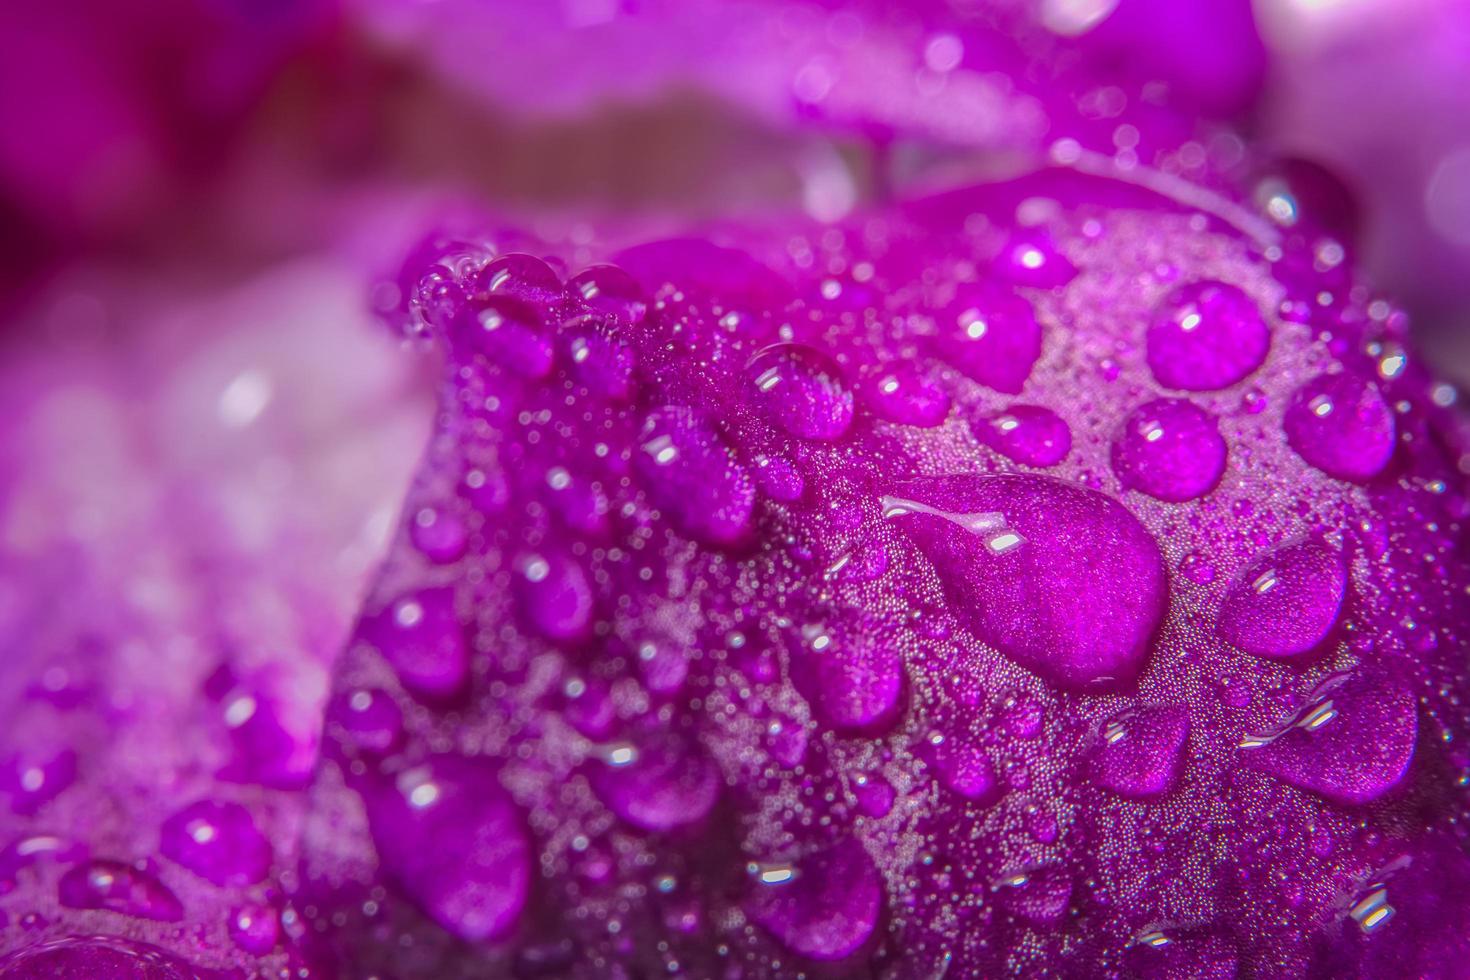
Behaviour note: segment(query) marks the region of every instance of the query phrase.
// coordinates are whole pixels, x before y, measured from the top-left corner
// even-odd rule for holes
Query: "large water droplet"
[[[888,633],[877,622],[859,614],[803,625],[791,643],[791,672],[796,687],[807,699],[816,717],[823,725],[843,733],[876,733],[890,726],[896,717],[904,682],[903,662]]]
[[[891,422],[925,428],[935,427],[943,423],[951,407],[950,396],[935,381],[911,366],[902,364],[892,364],[872,371],[860,387],[864,403],[875,416]]]
[[[1030,304],[1018,295],[975,284],[961,284],[954,299],[938,317],[938,343],[943,356],[959,370],[980,383],[999,391],[1014,394],[1021,392],[1041,351],[1042,332]]]
[[[466,352],[477,353],[492,365],[502,366],[523,377],[542,378],[549,372],[553,358],[551,338],[541,314],[531,305],[513,298],[496,296],[477,300],[467,307],[455,325],[455,337]]]
[[[1030,867],[1009,872],[996,881],[993,888],[998,903],[1009,913],[1034,925],[1048,926],[1058,923],[1068,911],[1074,886],[1072,876],[1063,868],[1053,865]]]
[[[1122,485],[1168,502],[1182,502],[1205,495],[1216,487],[1224,470],[1228,450],[1213,416],[1185,399],[1158,399],[1141,405],[1128,416],[1111,448],[1112,467]]]
[[[647,314],[648,306],[647,299],[642,289],[635,280],[620,268],[610,265],[595,265],[580,273],[571,280],[569,285],[581,296],[588,307],[599,313],[618,318],[629,324],[639,324]]]
[[[395,748],[403,734],[403,722],[401,710],[391,696],[382,690],[359,688],[342,692],[334,698],[328,713],[329,722],[340,727],[341,734],[357,751],[375,755],[383,755]]]
[[[1038,476],[979,477],[966,475],[923,479],[900,485],[883,502],[886,515],[896,520],[937,567],[956,610],[982,641],[1053,683],[1070,689],[1134,679],[1147,661],[1151,639],[1167,605],[1168,585],[1157,543],[1123,506],[1097,492]]]
[[[201,800],[178,811],[163,822],[160,834],[160,851],[167,857],[208,881],[222,887],[247,885],[262,881],[269,872],[273,856],[271,845],[257,828],[249,810],[237,803],[213,800]]]
[[[1417,708],[1411,695],[1393,684],[1351,675],[1337,675],[1317,687],[1304,707],[1275,732],[1245,737],[1240,747],[1244,764],[1343,805],[1361,805],[1384,796],[1404,781],[1413,758],[1418,730]]]
[[[800,437],[821,440],[835,440],[846,433],[853,419],[853,395],[843,382],[840,370],[830,358],[813,348],[795,344],[776,344],[759,351],[746,365],[745,374],[753,402],[773,421],[792,434]]]
[[[1323,374],[1309,381],[1296,392],[1285,412],[1283,423],[1289,443],[1304,460],[1331,476],[1345,481],[1362,482],[1371,479],[1386,467],[1393,453],[1396,435],[1395,419],[1376,386],[1353,373]]]
[[[0,959],[0,978],[7,980],[216,980],[224,980],[222,974],[186,963],[152,945],[114,936],[69,936],[20,949]]]
[[[523,554],[515,563],[518,574],[517,591],[522,608],[536,630],[545,637],[554,641],[576,641],[588,635],[591,626],[593,610],[593,593],[585,573],[575,558],[559,550],[545,549],[541,552]]]
[[[1189,712],[1183,705],[1153,704],[1125,710],[1107,719],[1100,729],[1091,762],[1092,775],[1098,785],[1124,796],[1139,799],[1156,797],[1168,792],[1178,779],[1182,761],[1182,751],[1189,735]]]
[[[1071,447],[1071,432],[1065,421],[1049,408],[1024,404],[1016,404],[1003,411],[972,421],[970,427],[977,440],[1015,461],[1029,466],[1048,467],[1061,462],[1069,454]]]
[[[1302,540],[1286,543],[1254,559],[1231,583],[1219,612],[1218,631],[1223,639],[1249,653],[1272,658],[1290,658],[1314,651],[1325,639],[1340,615],[1347,584],[1347,571],[1340,553],[1315,540]]]
[[[629,399],[634,387],[634,371],[637,361],[635,350],[614,321],[598,316],[588,316],[575,319],[563,327],[562,340],[570,373],[593,393],[612,400],[621,401]]]
[[[532,850],[521,813],[503,790],[493,770],[483,762],[459,756],[438,755],[390,779],[378,779],[362,790],[370,827],[382,869],[423,912],[453,934],[470,942],[499,939],[512,930],[525,905],[532,875]]]
[[[361,638],[373,645],[393,668],[403,685],[413,694],[433,698],[447,698],[458,694],[468,679],[469,665],[468,647],[455,608],[454,590],[450,587],[432,587],[403,595],[363,621],[359,630]]]
[[[1037,288],[1053,288],[1066,285],[1077,275],[1077,269],[1061,252],[1050,235],[1041,229],[1024,229],[1011,234],[994,260],[993,267],[998,275],[1019,285]]]
[[[998,801],[1004,793],[993,764],[984,748],[973,740],[973,733],[932,734],[923,748],[924,753],[941,784],[950,792],[982,806],[988,806]]]
[[[487,264],[474,278],[478,288],[487,293],[512,297],[537,306],[547,306],[557,303],[563,298],[564,290],[562,282],[554,270],[543,260],[527,253],[508,253]]]
[[[752,892],[746,903],[747,914],[791,951],[814,961],[836,961],[852,955],[868,940],[876,926],[882,905],[883,889],[881,878],[861,844],[848,838],[827,849],[809,855],[792,864],[756,865]]]
[[[691,408],[668,407],[651,412],[644,426],[635,458],[635,468],[646,484],[651,497],[679,529],[690,536],[710,544],[729,544],[741,540],[749,527],[755,496],[753,481],[723,441]]]
[[[636,744],[618,743],[605,749],[600,760],[591,762],[588,775],[594,791],[611,811],[634,826],[651,831],[665,831],[695,823],[706,818],[719,797],[723,782],[720,772],[697,744],[674,736],[654,736]]]
[[[134,866],[113,860],[91,860],[73,867],[62,876],[58,884],[58,899],[63,906],[79,909],[101,909],[139,918],[175,922],[182,919],[183,911],[178,898],[155,876]]]
[[[1218,390],[1242,381],[1261,366],[1270,348],[1271,333],[1254,301],[1238,288],[1221,282],[1205,281],[1186,284],[1171,291],[1161,300],[1147,335],[1147,360],[1156,380],[1165,387],[1196,391]]]

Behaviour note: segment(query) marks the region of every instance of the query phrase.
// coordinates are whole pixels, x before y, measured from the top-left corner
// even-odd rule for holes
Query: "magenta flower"
[[[324,199],[295,187],[250,198],[257,233],[283,209],[319,253],[202,299],[176,274],[116,281],[85,265],[46,287],[3,364],[7,435],[0,458],[0,635],[8,652],[0,765],[0,977],[224,977],[1457,976],[1470,943],[1465,819],[1470,428],[1409,343],[1407,315],[1358,277],[1346,192],[1321,169],[1271,159],[1220,128],[1258,95],[1265,56],[1243,5],[1185,11],[1153,2],[994,4],[962,16],[942,5],[464,4],[445,5],[349,4],[346,20],[464,88],[455,110],[533,141],[590,112],[650,113],[709,175],[660,187],[656,167],[604,197],[587,181],[561,195],[505,160],[499,201],[427,206],[394,175]],[[698,125],[715,104],[737,137]]]

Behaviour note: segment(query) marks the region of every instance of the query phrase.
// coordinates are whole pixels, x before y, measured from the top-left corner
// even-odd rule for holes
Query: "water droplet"
[[[334,700],[328,716],[352,747],[361,752],[374,755],[382,755],[391,751],[397,744],[402,735],[402,712],[392,697],[382,690],[358,688],[339,693]]]
[[[375,647],[392,667],[405,687],[414,695],[433,698],[447,698],[458,695],[469,678],[469,655],[463,629],[457,617],[453,587],[433,587],[406,594],[389,603],[378,612],[364,619],[359,628],[361,638]]]
[[[1053,411],[1045,407],[1016,403],[1003,411],[976,420],[971,423],[971,431],[979,441],[1016,462],[1033,467],[1047,467],[1055,465],[1066,458],[1071,448],[1071,432],[1065,421]]]
[[[415,547],[432,562],[446,564],[456,561],[465,554],[468,538],[466,527],[458,515],[449,510],[432,507],[423,507],[414,513],[410,529],[410,535]]]
[[[928,376],[911,366],[903,364],[892,364],[871,372],[860,387],[864,403],[875,416],[890,422],[924,428],[931,428],[942,424],[950,411],[951,403],[948,393]]]
[[[576,318],[563,327],[562,340],[565,351],[565,360],[573,377],[593,393],[613,401],[626,401],[634,391],[634,372],[637,361],[636,352],[615,322],[599,315]]]
[[[794,684],[811,705],[814,714],[823,725],[842,733],[877,733],[889,727],[896,718],[904,683],[904,666],[888,632],[873,618],[854,613],[802,626],[791,645],[791,671]]]
[[[995,259],[993,268],[1000,277],[1022,286],[1047,289],[1066,285],[1077,275],[1077,269],[1060,251],[1049,234],[1038,229],[1025,229],[1011,235]]]
[[[523,377],[537,379],[545,377],[550,370],[554,357],[550,336],[541,314],[531,305],[509,297],[492,297],[473,301],[455,322],[455,338],[465,352],[478,354],[492,365],[506,368]]]
[[[1286,543],[1255,558],[1231,583],[1219,612],[1218,629],[1221,638],[1249,653],[1263,657],[1290,658],[1312,652],[1321,645],[1339,617],[1347,585],[1347,571],[1340,554],[1315,540],[1302,540]]]
[[[1217,486],[1225,468],[1227,448],[1213,415],[1187,401],[1178,399],[1159,399],[1141,405],[1128,416],[1111,448],[1112,466],[1120,482],[1126,487],[1168,502],[1182,502],[1205,495]]]
[[[516,562],[517,592],[523,611],[539,633],[548,639],[561,642],[577,641],[586,637],[590,631],[593,613],[593,595],[591,586],[579,562],[570,555],[554,549],[543,549],[543,552],[522,554]]]
[[[1098,785],[1124,796],[1137,799],[1157,797],[1168,792],[1177,781],[1182,763],[1182,751],[1189,735],[1189,712],[1183,705],[1153,704],[1126,710],[1106,719],[1099,731],[1091,764],[1093,777]]]
[[[1228,387],[1249,377],[1263,364],[1271,344],[1271,333],[1254,301],[1237,287],[1218,282],[1205,281],[1186,284],[1171,291],[1161,300],[1147,335],[1147,360],[1156,380],[1165,387],[1194,391],[1209,391]]]
[[[1320,374],[1296,392],[1285,412],[1283,423],[1290,446],[1309,464],[1338,479],[1363,483],[1378,474],[1388,465],[1394,449],[1396,429],[1394,417],[1375,385],[1352,373]]]
[[[986,286],[961,284],[954,300],[938,318],[938,343],[943,356],[965,375],[997,391],[1013,394],[1021,392],[1041,351],[1042,332],[1030,304],[1021,297]]]
[[[1412,697],[1403,689],[1373,679],[1349,675],[1336,675],[1314,689],[1304,707],[1273,733],[1248,736],[1241,742],[1241,760],[1248,766],[1343,805],[1362,805],[1384,796],[1403,782],[1413,757],[1418,730],[1417,708]]]
[[[214,800],[202,800],[183,808],[164,821],[160,834],[160,849],[163,855],[213,884],[223,887],[247,885],[262,881],[269,872],[273,857],[271,845],[257,828],[249,810],[237,803]]]
[[[750,524],[756,494],[750,476],[721,438],[689,408],[667,407],[650,413],[640,437],[634,465],[656,503],[682,532],[709,544],[732,544],[743,538]]]
[[[26,947],[0,958],[0,978],[7,980],[155,980],[211,980],[219,974],[194,967],[152,945],[115,936],[67,936]]]
[[[700,822],[709,814],[718,798],[723,784],[720,772],[697,744],[672,736],[650,738],[636,747],[618,745],[601,760],[590,763],[589,778],[595,793],[611,811],[630,824],[645,830],[661,832]]]
[[[27,729],[31,742],[5,760],[0,769],[0,792],[8,795],[12,811],[23,816],[32,815],[74,783],[77,773],[77,754],[73,749],[59,744],[49,736],[40,736],[34,731]]]
[[[1168,586],[1157,544],[1139,522],[1117,502],[1084,488],[1037,476],[947,476],[901,484],[883,501],[885,515],[895,519],[939,570],[955,608],[980,639],[1052,683],[1069,688],[1132,680],[1147,661],[1151,639],[1167,605]]]
[[[564,296],[563,284],[554,270],[543,259],[524,253],[508,253],[487,264],[475,278],[477,287],[486,293],[512,297],[533,305],[545,307],[559,302]]]
[[[745,375],[752,400],[773,421],[792,434],[800,437],[821,440],[836,440],[847,432],[853,419],[853,395],[843,382],[840,370],[830,358],[813,348],[795,344],[776,344],[759,351],[745,366]]]
[[[474,942],[500,939],[513,929],[526,903],[533,869],[533,853],[521,813],[502,788],[493,769],[481,761],[459,756],[437,755],[391,779],[381,778],[364,785],[363,798],[381,869],[427,915],[455,936]]]
[[[638,324],[645,318],[648,308],[647,299],[642,289],[635,280],[620,268],[610,265],[595,265],[578,274],[570,282],[571,288],[580,294],[587,306],[596,312],[615,317],[629,324]]]
[[[77,909],[99,909],[139,918],[172,922],[180,921],[183,916],[182,906],[176,896],[152,874],[125,863],[111,860],[91,860],[78,865],[67,871],[58,882],[58,900],[64,906]]]
[[[879,818],[885,816],[891,811],[896,798],[896,793],[891,783],[880,774],[860,774],[853,778],[853,791],[859,811],[870,817]]]
[[[794,953],[816,961],[837,961],[852,955],[870,938],[877,924],[883,901],[882,879],[860,843],[847,838],[829,848],[810,854],[793,864],[781,864],[773,874],[769,868],[758,872],[745,905],[748,915]]]
[[[1238,967],[1238,953],[1228,936],[1207,925],[1171,926],[1150,926],[1141,931],[1126,951],[1124,958],[1130,976],[1135,975],[1145,980],[1236,980]]]
[[[228,928],[233,942],[243,951],[255,956],[264,956],[275,948],[279,939],[280,928],[279,917],[275,909],[270,906],[258,903],[247,903],[232,910],[228,919]]]
[[[1073,889],[1072,876],[1058,866],[1035,866],[1009,872],[1003,875],[994,883],[993,888],[997,901],[1008,913],[1035,925],[1053,925],[1061,921],[1068,911]]]
[[[982,806],[990,806],[1001,798],[1003,791],[993,764],[985,750],[966,733],[951,735],[936,733],[930,736],[923,748],[923,752],[940,783],[950,792]]]

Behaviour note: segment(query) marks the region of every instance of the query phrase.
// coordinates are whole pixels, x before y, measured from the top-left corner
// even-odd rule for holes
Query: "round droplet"
[[[327,716],[339,727],[344,737],[357,751],[375,755],[384,755],[396,747],[403,733],[402,712],[391,696],[379,689],[355,689],[340,693],[334,700]]]
[[[987,752],[966,733],[960,732],[947,735],[937,734],[930,737],[924,753],[938,780],[948,791],[982,806],[990,806],[1003,796],[1003,789]]]
[[[274,859],[271,845],[257,828],[249,810],[237,803],[213,800],[201,800],[178,811],[163,822],[160,834],[160,849],[163,855],[208,881],[222,887],[248,885],[264,880]]]
[[[1218,632],[1224,640],[1253,655],[1276,658],[1292,658],[1317,650],[1338,620],[1347,587],[1347,569],[1339,553],[1316,540],[1302,540],[1286,543],[1256,558],[1232,581],[1222,604],[1218,620]]]
[[[575,558],[558,550],[546,550],[542,552],[524,554],[514,563],[518,572],[517,591],[523,610],[537,631],[548,639],[567,642],[579,640],[588,635],[592,623],[593,593],[585,573]]]
[[[634,372],[637,361],[635,350],[614,321],[602,316],[578,317],[563,327],[562,340],[570,373],[580,383],[593,393],[613,401],[626,401],[634,390]]]
[[[1066,458],[1071,448],[1071,434],[1068,425],[1053,411],[1044,407],[1017,403],[1004,411],[971,421],[971,431],[977,440],[1016,462],[1029,466],[1046,467],[1055,465]]]
[[[563,284],[554,270],[543,259],[524,253],[509,253],[489,263],[476,277],[479,288],[487,293],[513,297],[534,305],[547,306],[560,302],[564,294]]]
[[[1009,872],[996,881],[993,888],[998,904],[1010,914],[1037,926],[1050,926],[1060,922],[1068,911],[1073,889],[1073,878],[1065,869],[1055,866],[1036,866]]]
[[[805,482],[801,473],[791,461],[781,456],[760,454],[754,458],[754,470],[755,478],[763,491],[771,497],[782,502],[793,502],[801,498],[805,489]]]
[[[279,917],[275,909],[267,905],[256,903],[248,903],[232,910],[227,921],[231,937],[236,946],[245,952],[255,956],[263,956],[271,952],[278,944],[280,929]]]
[[[891,812],[896,798],[896,793],[891,783],[880,774],[860,774],[854,778],[852,788],[859,810],[868,817],[881,818]]]
[[[511,297],[493,296],[474,300],[456,321],[455,330],[457,341],[466,352],[478,354],[491,364],[528,378],[543,378],[550,370],[553,359],[552,343],[541,314],[529,304]]]
[[[641,434],[634,464],[655,502],[683,533],[710,544],[732,544],[742,539],[749,528],[755,497],[753,481],[720,437],[689,408],[667,407],[650,413]]]
[[[1331,476],[1345,481],[1364,482],[1382,472],[1393,454],[1396,432],[1395,418],[1375,385],[1353,373],[1322,374],[1303,385],[1292,398],[1285,412],[1283,423],[1290,446],[1308,463]]]
[[[1183,502],[1208,494],[1217,486],[1225,468],[1227,448],[1213,415],[1183,399],[1159,399],[1141,405],[1128,416],[1111,448],[1112,467],[1122,485],[1168,502]]]
[[[1418,731],[1417,707],[1411,694],[1395,685],[1352,675],[1338,675],[1321,684],[1307,700],[1306,705],[1274,733],[1247,736],[1240,745],[1245,765],[1343,805],[1362,805],[1384,796],[1404,782],[1413,758]]]
[[[220,976],[217,972],[194,967],[152,945],[120,937],[119,936],[71,936],[26,947],[0,958],[0,978],[7,980],[204,980]]]
[[[85,846],[69,838],[47,833],[37,833],[20,837],[0,851],[0,896],[14,890],[18,873],[23,869],[42,862],[69,864],[83,859],[88,852]]]
[[[804,438],[833,441],[846,433],[853,419],[853,395],[843,383],[840,370],[830,358],[813,348],[795,344],[778,344],[762,349],[746,364],[745,373],[752,400],[770,419],[792,434]]]
[[[806,697],[818,722],[838,732],[875,734],[891,726],[897,715],[904,682],[903,662],[888,632],[875,621],[856,615],[806,624],[798,630],[791,645],[791,674],[798,691]]]
[[[414,545],[430,561],[441,564],[447,564],[456,561],[465,554],[468,541],[468,532],[461,518],[451,510],[434,507],[423,507],[414,512],[410,528],[410,535]]]
[[[649,831],[667,831],[703,820],[712,809],[719,796],[723,781],[719,771],[697,744],[670,736],[648,739],[638,745],[619,743],[603,750],[601,759],[590,763],[589,778],[595,793],[611,811],[632,825]]]
[[[182,920],[183,912],[178,897],[153,875],[134,866],[113,860],[91,860],[78,865],[67,871],[58,882],[58,899],[63,906],[79,909],[101,909],[138,918],[174,922]]]
[[[447,329],[464,300],[464,292],[450,270],[442,266],[434,266],[414,285],[410,309],[428,325],[438,330]]]
[[[865,406],[877,417],[893,423],[929,428],[942,424],[949,413],[951,402],[948,393],[929,377],[911,366],[895,364],[873,371],[860,387]]]
[[[1053,288],[1065,285],[1075,278],[1078,270],[1060,251],[1049,234],[1038,229],[1027,229],[1011,234],[996,257],[993,266],[998,275],[1018,285],[1037,288]]]
[[[853,954],[868,941],[877,924],[883,900],[882,880],[863,846],[855,840],[846,839],[827,849],[808,855],[797,862],[757,865],[751,894],[746,903],[747,914],[795,954],[817,961],[838,961]]]
[[[1182,752],[1189,735],[1189,712],[1183,705],[1153,704],[1125,710],[1107,719],[1100,728],[1091,761],[1092,775],[1097,784],[1111,791],[1130,798],[1145,799],[1160,796],[1171,790],[1177,781],[1182,763]]]
[[[976,381],[998,391],[1016,395],[1021,391],[1041,353],[1042,332],[1030,304],[1021,297],[986,286],[961,284],[954,299],[939,317],[937,341],[942,355],[960,371]]]
[[[1234,385],[1254,373],[1263,363],[1271,345],[1271,333],[1254,301],[1237,287],[1218,282],[1204,281],[1186,284],[1169,292],[1160,302],[1147,335],[1147,360],[1156,380],[1165,387],[1195,391],[1216,390]]]
[[[1057,686],[1072,688],[1132,681],[1147,662],[1152,637],[1167,605],[1168,583],[1157,544],[1136,518],[1117,502],[1083,487],[1035,476],[984,477],[965,475],[929,478],[900,485],[883,502],[885,515],[896,520],[938,569],[956,612],[980,639]]]
[[[469,651],[455,608],[454,590],[450,587],[433,587],[403,595],[363,621],[360,630],[361,637],[376,648],[395,671],[403,685],[414,695],[447,699],[459,693],[467,681],[469,672]]]
[[[29,732],[33,741],[7,758],[0,768],[0,792],[7,795],[13,811],[24,816],[31,815],[74,783],[77,773],[77,754],[73,749],[59,744],[49,735]]]
[[[493,770],[482,761],[459,756],[437,755],[393,778],[373,782],[362,790],[370,827],[382,870],[427,915],[445,929],[468,942],[501,939],[513,929],[526,903],[533,870],[533,852],[521,813],[502,788]]]
[[[583,299],[587,306],[597,312],[618,318],[629,324],[638,324],[646,316],[648,307],[647,298],[638,283],[622,269],[612,265],[594,265],[572,279],[569,284]]]

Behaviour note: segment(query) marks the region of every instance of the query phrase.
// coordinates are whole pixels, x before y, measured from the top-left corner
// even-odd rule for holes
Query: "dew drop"
[[[1344,674],[1329,678],[1310,695],[1304,707],[1273,733],[1247,736],[1240,745],[1243,764],[1342,805],[1362,805],[1384,796],[1402,783],[1412,762],[1418,730],[1417,708],[1411,695],[1399,687],[1373,679]]]
[[[924,428],[931,428],[942,424],[950,411],[951,401],[947,392],[929,377],[909,365],[893,364],[872,372],[859,388],[865,405],[877,417],[890,422]]]
[[[1153,704],[1126,710],[1106,719],[1099,730],[1091,762],[1092,775],[1097,784],[1120,795],[1135,799],[1154,798],[1169,792],[1177,781],[1182,763],[1182,752],[1189,735],[1189,712],[1183,705]]]
[[[1003,411],[976,420],[971,423],[971,431],[979,441],[1016,462],[1033,467],[1051,467],[1063,461],[1071,451],[1071,432],[1065,421],[1053,411],[1045,407],[1016,403]]]
[[[1141,405],[1128,416],[1111,448],[1112,467],[1122,485],[1168,502],[1182,502],[1205,495],[1217,486],[1225,467],[1227,448],[1212,414],[1185,400],[1159,399]]]
[[[820,723],[840,733],[879,733],[895,721],[904,683],[904,665],[890,635],[874,619],[858,614],[803,625],[791,644],[791,673],[798,691],[806,697]]]
[[[523,554],[515,561],[517,594],[523,610],[537,632],[548,639],[560,642],[572,642],[585,638],[590,631],[593,613],[593,593],[584,571],[577,559],[559,550],[545,549],[541,552]]]
[[[1376,386],[1352,373],[1322,374],[1308,382],[1295,393],[1285,411],[1283,423],[1290,446],[1308,463],[1332,477],[1350,482],[1364,482],[1382,472],[1392,456],[1396,435],[1395,419]]]
[[[537,379],[545,377],[550,370],[554,358],[551,338],[541,315],[533,306],[516,299],[498,296],[473,301],[455,322],[455,337],[462,350],[479,355],[492,365],[506,368],[522,377]]]
[[[1122,505],[1094,491],[1037,476],[946,476],[901,484],[883,502],[885,515],[895,520],[937,567],[956,611],[981,640],[1054,684],[1067,688],[1132,681],[1147,661],[1151,639],[1167,604],[1167,579],[1156,541]]]
[[[479,289],[486,293],[512,297],[537,306],[550,306],[560,301],[564,293],[563,284],[554,270],[542,259],[526,253],[508,253],[487,264],[475,278]]]
[[[364,620],[358,631],[363,640],[374,646],[392,667],[407,690],[416,695],[433,698],[448,698],[460,693],[468,678],[469,656],[463,630],[456,613],[454,591],[451,587],[431,587],[403,595]]]
[[[1238,574],[1229,587],[1219,613],[1218,632],[1223,639],[1249,653],[1270,658],[1294,658],[1318,649],[1338,619],[1346,591],[1347,573],[1341,555],[1320,542],[1312,539],[1289,542],[1257,557]]]
[[[580,295],[588,307],[599,313],[617,318],[628,324],[638,324],[645,318],[648,308],[647,299],[642,289],[635,280],[619,267],[610,265],[595,265],[580,273],[571,280],[569,285]]]
[[[606,752],[603,759],[589,763],[589,779],[595,793],[612,812],[634,826],[645,830],[661,832],[697,823],[709,814],[719,796],[723,782],[720,772],[697,744],[674,736],[651,737],[637,746],[619,745]]]
[[[532,875],[532,850],[521,813],[502,788],[493,769],[481,761],[459,756],[437,755],[393,778],[380,778],[362,788],[370,828],[382,871],[427,915],[452,934],[469,941],[488,941],[503,937],[513,929],[526,903]]]
[[[980,383],[1001,392],[1016,394],[1021,391],[1041,353],[1042,332],[1030,304],[1021,297],[986,286],[961,284],[955,298],[938,318],[938,342],[942,355],[960,371]]]
[[[1256,371],[1265,360],[1271,341],[1270,331],[1254,301],[1236,287],[1221,282],[1207,281],[1186,284],[1171,291],[1161,300],[1147,334],[1147,360],[1156,380],[1167,388],[1195,391],[1220,390],[1242,381]]]
[[[164,821],[160,833],[160,849],[164,856],[217,886],[232,887],[253,884],[263,880],[269,872],[273,857],[271,845],[257,827],[249,810],[237,803],[217,800],[202,800],[182,808]]]
[[[745,374],[751,399],[771,420],[793,435],[815,440],[835,440],[847,433],[853,418],[853,395],[843,382],[840,370],[830,358],[813,348],[795,344],[776,344],[759,351],[746,365]]]
[[[206,980],[217,976],[216,972],[194,967],[152,945],[115,936],[92,935],[88,936],[69,936],[25,947],[0,958],[0,978],[7,980],[148,980]]]
[[[613,401],[625,401],[632,395],[634,388],[634,373],[637,362],[636,352],[615,322],[600,316],[579,317],[564,326],[561,339],[565,350],[565,361],[572,376],[594,394]]]
[[[852,955],[867,942],[876,927],[884,898],[881,878],[862,845],[853,839],[846,839],[828,848],[808,855],[793,864],[782,864],[772,867],[758,866],[745,908],[749,916],[795,954],[817,961],[837,961]]]
[[[721,438],[689,408],[667,407],[651,413],[643,428],[634,465],[656,503],[683,533],[709,544],[733,544],[744,537],[749,527],[755,499],[753,480]]]
[[[91,860],[78,865],[67,871],[58,882],[58,899],[63,906],[78,909],[100,909],[134,917],[159,921],[176,922],[183,918],[183,910],[177,896],[153,875],[134,866],[113,860]]]

